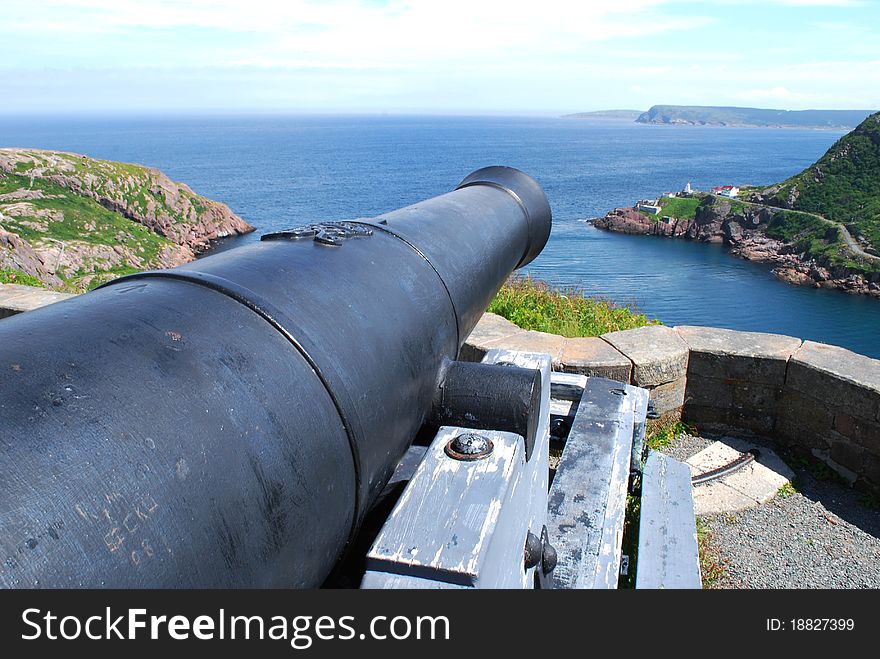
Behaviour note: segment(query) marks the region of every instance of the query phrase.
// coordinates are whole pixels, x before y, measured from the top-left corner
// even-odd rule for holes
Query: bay
[[[535,277],[632,306],[670,325],[692,324],[781,333],[838,345],[879,358],[880,302],[870,298],[789,285],[776,279],[767,266],[730,257],[722,246],[600,232],[583,222],[612,208],[681,188],[689,181],[699,190],[722,184],[767,184],[789,177],[818,159],[843,133],[831,131],[638,125],[630,122],[509,117],[303,116],[183,117],[0,117],[0,145],[68,150],[98,158],[140,163],[158,168],[203,195],[224,202],[258,228],[257,234],[225,242],[220,249],[257,239],[260,233],[313,222],[371,216],[451,190],[468,172],[491,163],[517,167],[535,177],[544,186],[554,212],[554,230],[544,253],[526,270]]]

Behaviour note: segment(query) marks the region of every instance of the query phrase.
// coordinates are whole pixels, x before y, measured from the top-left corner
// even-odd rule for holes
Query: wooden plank
[[[518,435],[497,431],[474,431],[462,428],[442,427],[438,433],[367,555],[367,571],[382,572],[472,587],[522,588],[524,548],[527,528],[525,511],[517,512],[510,502],[521,483],[525,464],[524,439]],[[489,438],[495,447],[486,459],[472,461],[455,460],[444,453],[447,442],[464,432],[476,432]]]
[[[483,360],[484,363],[509,363],[519,367],[538,370],[541,374],[542,397],[540,407],[536,412],[538,416],[535,444],[531,458],[524,464],[522,482],[512,494],[509,510],[505,510],[504,514],[519,517],[525,514],[525,533],[531,532],[540,539],[543,528],[547,522],[549,476],[550,408],[552,365],[551,356],[543,353],[530,353],[497,349],[489,350]],[[545,583],[540,571],[537,567],[521,573],[521,588],[532,588],[536,574],[543,586],[549,587],[549,582]],[[521,542],[524,548],[525,538],[524,532]]]
[[[469,587],[430,579],[425,579],[383,572],[367,571],[359,587],[363,589],[463,589]]]
[[[633,433],[633,407],[630,396],[634,388],[609,379],[590,377],[587,382],[550,491],[548,521],[551,544],[558,550],[558,564],[553,577],[553,587],[571,589],[600,588],[616,588],[618,579]]]
[[[644,589],[676,588],[681,589],[701,589],[701,581],[690,470],[686,465],[658,452],[651,452],[646,463],[643,477],[636,587]]]
[[[588,377],[584,375],[560,372],[553,372],[551,376],[551,381],[553,386],[568,386],[577,388],[581,390],[585,388],[588,378]]]

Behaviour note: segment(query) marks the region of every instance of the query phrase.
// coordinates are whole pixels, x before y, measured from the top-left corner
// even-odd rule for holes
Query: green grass
[[[144,268],[156,267],[159,253],[173,243],[142,225],[106,208],[93,199],[70,191],[50,181],[35,178],[32,185],[27,176],[0,173],[0,194],[28,188],[41,191],[46,197],[25,201],[36,209],[60,212],[63,219],[50,222],[48,218],[4,216],[3,226],[36,246],[53,240],[65,243],[77,242],[106,246],[123,245],[144,262]],[[96,259],[94,263],[85,264],[86,268],[76,272],[58,273],[65,282],[63,289],[68,290],[78,290],[77,280],[98,272],[106,272],[112,275],[126,274],[136,270],[125,264],[114,266],[102,259]],[[47,230],[41,231],[27,222],[44,224]],[[0,213],[5,205],[0,202]]]
[[[45,288],[45,284],[38,279],[13,268],[0,268],[0,283],[5,284],[17,284]]]
[[[771,204],[787,207],[791,196],[793,209],[816,213],[831,220],[854,226],[855,233],[863,235],[875,248],[880,249],[880,112],[869,117],[856,129],[839,140],[815,163],[810,167],[773,188]]]
[[[796,487],[790,482],[780,487],[777,492],[777,495],[779,498],[786,499],[792,496],[797,493]]]
[[[661,210],[660,216],[669,216],[678,219],[693,219],[701,200],[697,197],[682,198],[673,198],[665,197],[660,200]]]
[[[867,275],[880,272],[880,261],[873,259],[864,259],[853,254],[848,248],[838,227],[825,222],[814,216],[799,211],[781,210],[776,212],[767,227],[766,233],[770,237],[790,243],[798,250],[817,260],[820,264],[830,268],[843,267],[855,274]]]
[[[697,516],[696,521],[697,539],[702,585],[703,589],[711,589],[718,588],[721,580],[726,572],[726,568],[715,545],[713,533],[702,519]]]
[[[659,419],[653,420],[649,420],[647,424],[645,442],[650,449],[657,450],[670,445],[680,436],[684,434],[697,435],[697,430],[694,426],[684,423],[675,415],[665,415]]]
[[[598,298],[588,298],[575,289],[555,289],[542,282],[526,277],[513,277],[505,284],[490,304],[488,311],[501,315],[524,329],[540,331],[570,337],[591,337],[614,331],[630,329],[660,323],[626,306],[618,306],[610,301]]]
[[[55,153],[52,155],[73,168],[73,172],[67,171],[67,175],[71,175],[83,182],[90,176],[88,190],[92,193],[122,205],[130,212],[146,214],[150,203],[154,205],[154,212],[158,215],[165,215],[177,224],[192,221],[187,209],[177,210],[166,204],[163,193],[153,191],[153,172],[149,168],[134,164],[94,159],[70,154]],[[197,215],[203,214],[209,207],[210,201],[181,188],[180,195],[188,201]],[[44,177],[54,172],[63,173],[60,167],[52,168],[46,155],[36,151],[32,156],[46,171],[40,176]],[[32,161],[16,164],[15,173],[26,174],[33,166]],[[40,179],[36,177],[34,187]]]

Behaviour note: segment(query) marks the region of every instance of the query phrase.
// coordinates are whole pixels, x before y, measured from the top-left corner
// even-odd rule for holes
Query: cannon
[[[455,361],[463,342],[509,274],[533,260],[548,241],[552,213],[542,189],[531,177],[509,167],[488,167],[470,174],[451,192],[375,218],[315,224],[265,235],[258,241],[175,268],[125,275],[83,296],[0,321],[0,585],[6,587],[314,587],[321,584],[342,556],[423,425],[487,428],[521,438],[527,459],[538,434],[534,411],[544,388],[539,370],[501,364],[462,364]],[[458,441],[464,459],[474,446]]]

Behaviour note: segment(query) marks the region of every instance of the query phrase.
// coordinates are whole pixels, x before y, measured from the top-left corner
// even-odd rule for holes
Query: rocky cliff
[[[847,265],[847,261],[837,261],[807,252],[797,238],[792,239],[785,230],[792,222],[784,210],[758,204],[725,199],[711,195],[702,195],[693,217],[650,216],[631,208],[614,209],[604,216],[590,221],[597,228],[631,234],[681,238],[705,242],[722,243],[730,247],[731,253],[746,259],[774,264],[773,273],[782,280],[795,284],[836,289],[880,298],[880,269],[866,272],[864,268]],[[824,227],[826,248],[834,248],[839,242],[839,236],[832,225]]]
[[[174,182],[158,170],[131,164],[97,160],[77,154],[29,149],[0,149],[0,271],[7,280],[15,279],[17,273],[35,278],[51,288],[83,290],[118,275],[137,270],[175,266],[191,260],[214,239],[248,232],[254,229],[225,205],[199,196],[184,184]]]
[[[852,131],[840,139],[815,163],[797,175],[772,186],[742,188],[740,199],[733,200],[707,194],[699,194],[692,198],[661,200],[662,210],[659,217],[649,216],[632,209],[617,209],[592,222],[599,228],[628,233],[677,237],[728,244],[733,253],[748,259],[774,263],[777,276],[792,283],[831,288],[880,297],[880,112],[867,117]],[[655,115],[667,106],[654,106]],[[734,108],[708,108],[721,111],[738,110]]]

